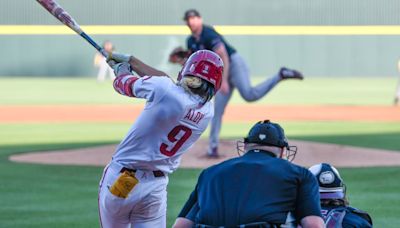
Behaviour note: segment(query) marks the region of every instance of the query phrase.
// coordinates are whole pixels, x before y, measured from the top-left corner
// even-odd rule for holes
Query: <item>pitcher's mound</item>
[[[354,167],[377,166],[396,166],[400,165],[400,152],[389,151],[378,149],[370,149],[332,144],[308,142],[304,141],[290,140],[290,144],[298,146],[298,151],[294,163],[307,167],[317,163],[326,162],[338,167]],[[22,162],[46,164],[80,165],[103,166],[109,162],[115,150],[116,145],[108,145],[88,148],[58,151],[38,152],[14,155],[10,156],[10,160],[17,162]],[[224,140],[220,143],[220,158],[207,158],[206,153],[208,143],[207,140],[201,139],[186,153],[183,156],[180,167],[193,168],[204,168],[220,162],[224,160],[238,156],[236,149],[236,141]]]

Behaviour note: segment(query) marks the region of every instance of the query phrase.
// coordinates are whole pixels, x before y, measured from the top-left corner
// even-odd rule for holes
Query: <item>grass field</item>
[[[98,227],[97,214],[97,186],[103,167],[59,166],[23,164],[8,162],[8,156],[15,153],[46,150],[84,147],[103,144],[118,143],[130,126],[129,122],[107,123],[77,123],[36,123],[18,124],[0,123],[0,209],[0,227]],[[259,103],[288,104],[355,105],[390,105],[396,81],[390,78],[344,79],[321,79],[313,78],[300,83],[285,82]],[[113,92],[110,83],[97,84],[94,79],[24,79],[0,78],[0,106],[13,105],[78,104],[120,104],[139,103],[134,99],[129,99],[118,96]],[[346,182],[351,203],[355,206],[370,212],[375,222],[375,227],[400,227],[398,216],[400,212],[400,167],[375,167],[373,168],[345,168],[340,171]],[[299,122],[282,122],[289,138],[395,150],[400,151],[400,122]],[[200,169],[181,169],[170,176],[168,204],[168,225],[172,223],[195,183]],[[226,138],[241,138],[245,133],[242,129],[248,129],[252,123],[228,123],[223,126],[222,136]],[[236,94],[231,103],[244,103]]]
[[[394,95],[397,82],[395,78],[384,77],[385,78],[307,78],[302,82],[295,80],[282,82],[265,97],[254,103],[283,104],[303,104],[308,105],[312,104],[335,105],[390,105]],[[0,105],[6,105],[27,104],[31,105],[52,104],[117,104],[140,103],[142,101],[123,97],[115,93],[109,81],[104,83],[96,83],[95,79],[87,78],[27,78],[23,79],[19,78],[0,78]],[[236,92],[232,98],[231,103],[246,103]],[[260,77],[253,79],[253,86],[261,81]]]

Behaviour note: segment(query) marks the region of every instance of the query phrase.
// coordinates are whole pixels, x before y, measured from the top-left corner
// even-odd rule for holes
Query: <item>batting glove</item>
[[[122,54],[114,52],[110,53],[109,52],[108,59],[109,60],[113,60],[118,63],[127,62],[129,62],[131,55],[126,54]]]
[[[129,63],[117,63],[113,60],[106,61],[114,71],[115,76],[118,77],[124,75],[132,75],[132,71]]]

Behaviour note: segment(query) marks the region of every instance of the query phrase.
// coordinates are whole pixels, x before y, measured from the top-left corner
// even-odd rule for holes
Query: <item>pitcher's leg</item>
[[[266,80],[254,87],[251,86],[250,76],[250,72],[248,67],[244,60],[238,55],[234,55],[232,59],[232,66],[230,69],[230,75],[232,84],[238,89],[240,94],[246,101],[254,101],[259,99],[266,95],[281,79],[279,73],[270,78]]]
[[[214,115],[212,120],[211,121],[209,140],[209,147],[207,152],[208,156],[213,157],[219,157],[218,153],[219,137],[220,132],[222,123],[222,119],[225,109],[226,106],[230,99],[231,98],[234,87],[231,85],[229,92],[226,94],[219,92],[216,94],[214,102]]]

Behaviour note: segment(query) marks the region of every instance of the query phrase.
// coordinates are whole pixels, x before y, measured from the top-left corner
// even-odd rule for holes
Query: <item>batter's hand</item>
[[[108,53],[108,56],[107,61],[113,60],[114,61],[118,63],[129,62],[130,59],[132,55],[127,54],[123,54],[114,52],[110,53]]]
[[[190,54],[190,51],[186,50],[185,50],[181,47],[176,47],[171,53],[169,57],[169,62],[174,63],[183,64],[186,60]]]
[[[116,61],[112,60],[107,60],[108,65],[113,69],[114,69],[114,68],[117,63]]]
[[[118,63],[113,60],[108,60],[107,62],[109,65],[114,71],[115,76],[118,77],[122,75],[133,75],[132,72],[131,68],[129,63]]]

